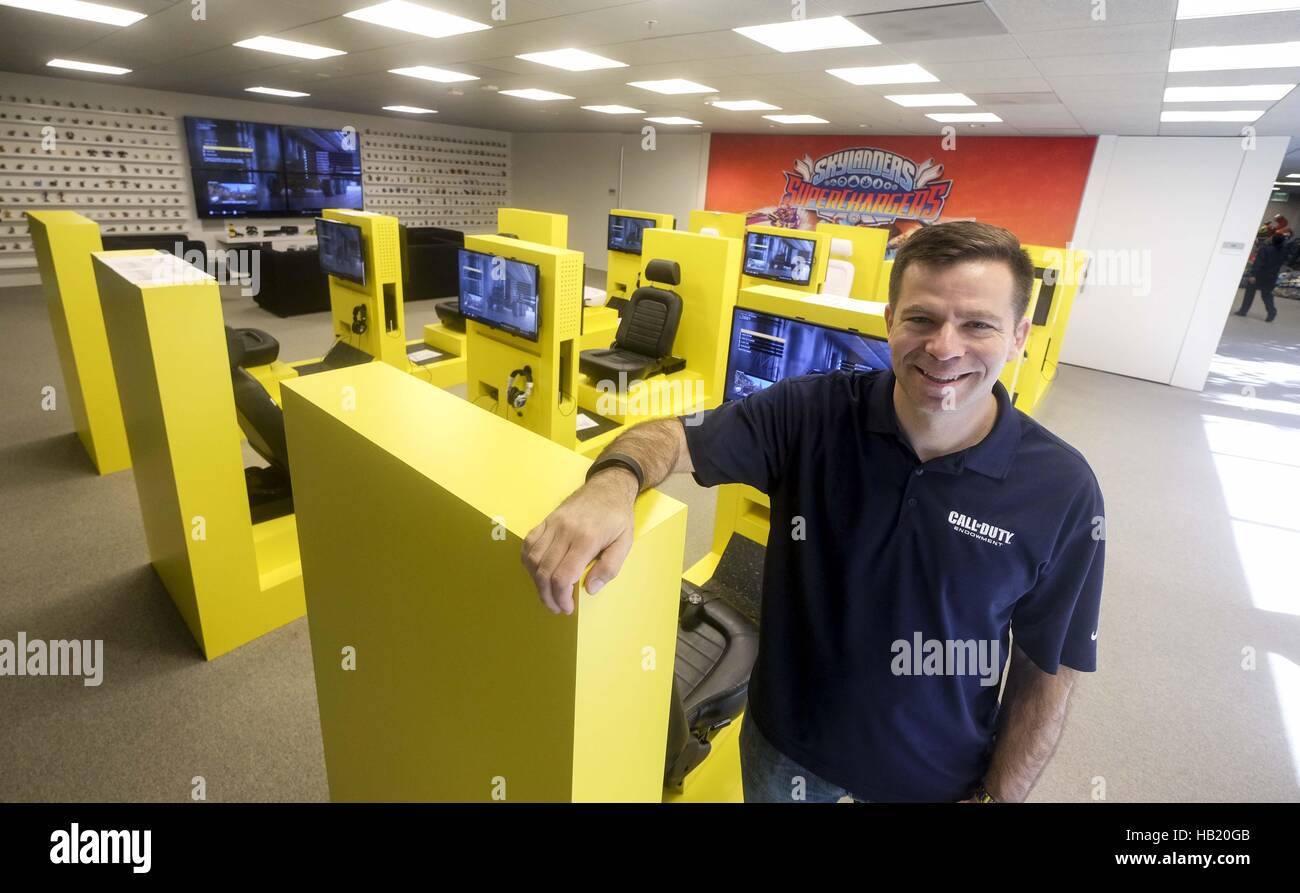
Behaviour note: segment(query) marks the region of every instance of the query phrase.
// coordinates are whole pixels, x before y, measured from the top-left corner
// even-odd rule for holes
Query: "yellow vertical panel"
[[[171,284],[123,274],[112,266],[119,259],[156,257],[195,272],[171,256],[143,251],[99,252],[93,258],[134,466],[134,476],[152,563],[205,655],[211,659],[303,614],[300,579],[296,575],[292,527],[264,538],[267,560],[259,564],[245,486],[218,287],[209,276],[190,283]],[[263,572],[273,588],[263,591]]]
[[[741,213],[700,210],[694,210],[690,212],[687,230],[693,233],[698,233],[707,228],[717,230],[718,237],[731,238],[743,241],[746,224],[746,215]]]
[[[509,233],[522,241],[538,243],[559,249],[567,248],[568,215],[514,208],[498,208],[497,233]]]
[[[892,259],[882,261],[880,268],[879,277],[875,289],[875,296],[872,300],[888,302],[889,298],[889,283],[892,272],[894,261]]]
[[[636,538],[626,569],[596,597],[580,594],[575,616],[556,617],[544,609],[519,559],[523,537],[582,482],[587,462],[559,446],[379,364],[308,376],[283,385],[322,732],[332,800],[490,800],[500,791],[508,801],[660,799],[685,512],[680,504],[655,492],[638,500]],[[355,648],[355,670],[343,667],[344,648]],[[350,409],[338,397],[345,385],[356,395]],[[654,669],[643,669],[646,647],[657,656]]]
[[[97,223],[69,211],[30,211],[27,216],[64,382],[63,398],[70,408],[76,433],[101,476],[130,467],[130,455],[94,271],[91,264],[91,253],[103,248]]]
[[[378,359],[404,371],[410,367],[406,352],[404,305],[400,267],[400,237],[397,218],[389,216],[347,209],[327,209],[322,213],[325,219],[355,226],[361,230],[367,280],[363,286],[331,275],[328,279],[335,336]],[[368,318],[367,331],[358,335],[351,331],[354,307],[364,304]],[[394,326],[390,331],[387,326],[386,290],[394,295],[393,316]]]
[[[723,390],[732,313],[735,305],[741,265],[741,242],[666,229],[653,229],[644,232],[641,280],[648,279],[645,270],[651,260],[659,258],[676,261],[681,269],[681,284],[672,288],[681,295],[683,304],[682,314],[672,353],[686,360],[688,370],[700,376],[704,383],[706,409],[718,406]]]
[[[637,286],[639,275],[649,257],[644,252],[644,242],[641,256],[613,250],[607,251],[607,276],[606,287],[607,297],[629,298]],[[673,215],[622,209],[612,209],[609,214],[653,220],[653,228],[673,230],[675,221]]]
[[[465,248],[539,266],[538,337],[535,342],[467,319],[466,326],[467,394],[470,402],[569,448],[576,444],[576,391],[579,341],[583,317],[583,253],[499,236],[467,236]],[[532,370],[534,389],[523,410],[506,409],[506,397],[511,373],[526,366]]]

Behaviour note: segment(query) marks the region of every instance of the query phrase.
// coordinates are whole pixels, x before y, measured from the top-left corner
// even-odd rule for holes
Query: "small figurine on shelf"
[[[227,224],[227,233],[230,238],[236,238],[239,236],[239,232],[233,223],[229,222]]]

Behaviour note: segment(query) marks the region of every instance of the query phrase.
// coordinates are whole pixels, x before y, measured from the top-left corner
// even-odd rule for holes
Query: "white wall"
[[[666,134],[659,132],[654,152],[641,149],[641,136],[603,133],[516,133],[512,140],[512,193],[517,207],[569,215],[569,247],[584,252],[586,266],[601,270],[606,268],[607,251],[606,230],[608,212],[614,208],[675,214],[679,229],[685,229],[690,210],[702,208],[707,164],[708,138],[706,134]]]
[[[1259,138],[1253,149],[1244,149],[1240,138],[1104,137],[1099,139],[1072,244],[1095,255],[1089,280],[1074,307],[1062,348],[1062,362],[1197,390],[1202,387],[1258,223],[1288,141],[1286,137]],[[1239,249],[1224,243],[1244,243]]]
[[[513,137],[511,158],[514,206],[525,209],[566,214],[568,218],[569,247],[583,252],[586,266],[605,269],[606,223],[609,209],[617,206],[621,135],[614,133],[519,133]]]
[[[60,100],[119,106],[142,106],[164,111],[177,119],[177,128],[183,132],[182,116],[191,115],[340,129],[348,124],[360,130],[367,127],[433,135],[498,137],[509,144],[512,135],[505,132],[438,124],[406,117],[398,118],[375,115],[358,115],[303,106],[291,101],[246,101],[192,94],[140,89],[107,82],[37,76],[0,72],[0,93]],[[178,229],[185,228],[194,238],[203,238],[211,246],[215,238],[225,232],[226,220],[189,220],[178,223]],[[39,283],[35,271],[0,274],[0,286]],[[288,218],[260,218],[250,221],[260,228],[303,223],[303,217]],[[194,206],[187,161],[183,166],[184,186],[191,210]],[[185,143],[181,136],[182,156]]]

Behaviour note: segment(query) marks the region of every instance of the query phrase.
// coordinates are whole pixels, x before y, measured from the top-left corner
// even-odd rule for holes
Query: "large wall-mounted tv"
[[[359,144],[356,132],[193,117],[184,118],[197,212],[202,217],[314,216],[327,208],[363,209]]]

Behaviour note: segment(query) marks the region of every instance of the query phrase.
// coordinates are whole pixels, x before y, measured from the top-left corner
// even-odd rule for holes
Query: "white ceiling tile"
[[[1176,22],[1172,47],[1178,48],[1284,42],[1300,40],[1300,12],[1283,12],[1181,20]]]
[[[1036,32],[1019,36],[1025,52],[1032,60],[1049,57],[1125,53],[1159,53],[1169,49],[1172,32],[1172,21],[1142,24]]]
[[[1062,55],[1035,59],[1034,64],[1045,77],[1058,75],[1164,73],[1168,71],[1169,54],[1167,50],[1156,52],[1134,53],[1108,53],[1089,55]]]
[[[1088,0],[986,0],[987,4],[1013,33],[1031,32],[1169,21],[1173,19],[1177,0],[1110,0],[1102,5]]]
[[[1026,55],[1012,35],[996,35],[964,39],[959,37],[940,40],[896,44],[889,47],[905,61],[923,64],[950,62],[964,62],[1006,59],[1022,59]]]

